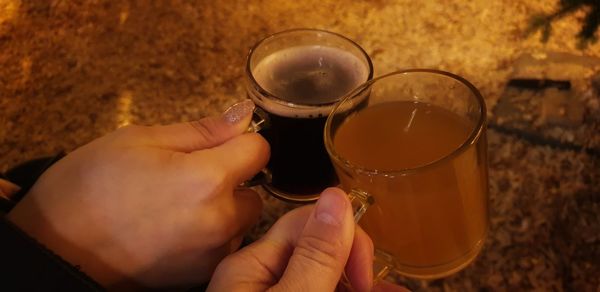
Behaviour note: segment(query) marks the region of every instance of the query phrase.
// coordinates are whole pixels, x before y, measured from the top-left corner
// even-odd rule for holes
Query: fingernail
[[[255,105],[251,100],[247,99],[237,103],[228,108],[224,113],[223,116],[227,123],[231,124],[231,125],[235,124],[239,122],[245,118],[253,112]]]
[[[324,223],[331,225],[337,226],[341,225],[344,219],[345,214],[346,210],[346,199],[342,195],[332,191],[325,190],[321,195],[317,203],[315,213],[316,219]]]

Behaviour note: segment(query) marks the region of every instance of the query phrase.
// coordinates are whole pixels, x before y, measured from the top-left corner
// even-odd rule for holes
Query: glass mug
[[[330,160],[324,147],[323,132],[325,122],[334,105],[345,95],[372,78],[373,68],[370,58],[362,48],[350,39],[335,33],[314,29],[295,29],[277,33],[267,37],[257,43],[249,52],[246,68],[246,86],[247,95],[256,105],[254,125],[260,124],[260,132],[271,145],[271,157],[266,169],[270,180],[262,183],[263,187],[277,198],[294,202],[310,202],[316,200],[323,189],[339,184]]]
[[[341,186],[350,196],[358,223],[371,237],[376,249],[375,260],[376,278],[382,278],[390,270],[411,278],[432,279],[443,277],[459,271],[473,261],[482,248],[488,227],[488,186],[486,124],[486,110],[483,98],[476,88],[466,80],[454,74],[435,70],[416,69],[396,72],[379,77],[359,87],[339,103],[327,119],[324,135],[325,145],[339,178]]]

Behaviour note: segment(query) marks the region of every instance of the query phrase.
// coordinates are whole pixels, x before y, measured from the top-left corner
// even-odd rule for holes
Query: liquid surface
[[[393,171],[419,167],[437,160],[451,153],[465,142],[470,132],[470,127],[467,121],[456,115],[442,108],[424,103],[404,101],[400,102],[392,102],[373,106],[347,119],[336,133],[334,143],[339,154],[355,165],[370,169]]]
[[[435,278],[450,274],[464,267],[478,254],[487,230],[487,193],[486,144],[484,135],[477,143],[469,146],[465,151],[454,157],[409,174],[392,176],[371,176],[354,172],[341,165],[335,165],[342,187],[348,191],[356,188],[366,191],[374,197],[374,203],[367,211],[359,223],[372,238],[377,248],[395,257],[396,270],[402,274],[419,278]],[[400,170],[429,164],[450,154],[466,141],[471,130],[468,121],[457,115],[442,108],[422,103],[406,102],[390,102],[369,107],[346,120],[339,128],[334,137],[334,148],[340,155],[354,164],[368,169],[387,170]]]
[[[289,102],[308,105],[318,105],[334,102],[368,79],[368,70],[361,60],[351,53],[333,47],[317,46],[298,46],[278,51],[262,59],[253,70],[253,76],[260,86],[275,96]]]

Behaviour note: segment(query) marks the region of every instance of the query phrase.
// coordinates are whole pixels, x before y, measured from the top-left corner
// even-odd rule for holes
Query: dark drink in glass
[[[326,119],[336,102],[361,84],[372,78],[372,64],[366,53],[352,41],[342,36],[329,32],[318,30],[292,30],[270,36],[258,43],[250,52],[247,65],[248,95],[265,114],[268,126],[260,131],[271,145],[271,157],[267,167],[272,175],[272,181],[264,185],[267,190],[277,197],[290,201],[305,202],[317,199],[320,192],[327,187],[337,185],[337,178],[323,144],[323,130]]]

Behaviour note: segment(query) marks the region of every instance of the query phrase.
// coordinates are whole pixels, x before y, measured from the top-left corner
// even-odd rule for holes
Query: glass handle
[[[348,195],[353,209],[354,217],[355,222],[358,222],[363,215],[367,210],[374,202],[373,197],[366,192],[358,189],[353,189]]]
[[[257,133],[263,129],[267,128],[269,125],[269,121],[268,116],[261,108],[255,107],[253,114],[252,119],[246,131],[248,133]],[[272,177],[271,173],[268,169],[264,168],[257,174],[249,180],[242,183],[237,187],[242,188],[246,188],[264,184],[268,184],[272,182]]]
[[[370,206],[374,204],[374,199],[368,192],[358,189],[352,189],[348,195],[353,209],[355,223],[358,222]],[[392,256],[375,248],[373,267],[373,280],[374,284],[384,279],[394,268],[394,262]],[[341,284],[351,291],[354,291],[347,276],[344,272],[341,280]]]
[[[375,249],[373,267],[373,272],[374,284],[384,279],[394,267],[394,261],[392,256],[378,249]]]
[[[267,114],[261,109],[257,107],[255,107],[251,121],[246,132],[251,133],[256,133],[264,129],[269,127],[269,119]]]
[[[379,282],[385,279],[386,276],[394,269],[393,260],[391,256],[386,253],[376,249],[375,250],[373,265],[373,284],[375,285]],[[345,287],[349,291],[354,291],[354,290],[346,273],[344,271],[340,280],[340,284]]]

